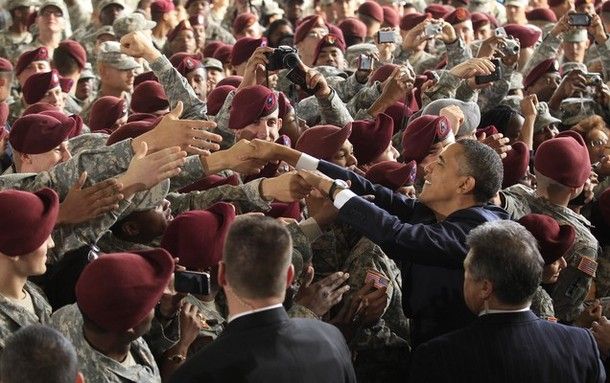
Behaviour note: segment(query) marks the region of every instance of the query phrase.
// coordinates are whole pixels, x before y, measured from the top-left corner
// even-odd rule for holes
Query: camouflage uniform
[[[160,383],[161,379],[158,367],[148,346],[141,337],[131,342],[130,351],[136,363],[136,366],[127,367],[94,349],[85,338],[83,332],[83,318],[76,304],[72,304],[64,307],[55,312],[51,318],[51,325],[59,331],[71,341],[75,348],[79,363],[79,368],[88,383],[123,383],[127,382],[150,383]]]
[[[555,318],[555,316],[552,298],[549,295],[543,288],[542,286],[539,286],[535,292],[532,298],[532,302],[530,308],[537,316],[543,319],[548,319]]]
[[[304,306],[297,303],[294,303],[287,311],[289,318],[296,318],[309,319],[320,320],[321,318],[308,308]]]
[[[26,47],[30,46],[33,40],[33,37],[31,33],[27,32],[22,36],[15,36],[7,30],[0,32],[0,56],[8,59],[12,62],[15,63],[20,55]]]
[[[35,315],[21,306],[16,304],[12,300],[0,295],[0,352],[4,349],[6,340],[15,332],[21,328],[29,325],[42,323],[43,324],[48,323],[51,313],[51,306],[50,306],[37,286],[30,282],[26,282],[24,289],[31,297],[35,313]]]
[[[508,95],[510,88],[512,75],[515,67],[508,67],[501,62],[502,72],[502,78],[492,83],[491,87],[483,89],[480,92],[478,100],[478,104],[480,108],[481,114],[495,107]]]
[[[556,315],[562,322],[572,322],[584,309],[583,303],[591,284],[591,279],[596,277],[595,270],[597,266],[598,252],[598,243],[590,231],[591,224],[582,216],[565,207],[553,204],[537,196],[533,190],[521,185],[515,185],[500,192],[503,202],[503,208],[516,220],[527,214],[533,213],[544,214],[555,218],[560,225],[567,224],[573,226],[576,232],[575,244],[565,257],[569,267],[562,271],[557,282],[551,287],[549,293],[553,299]]]
[[[206,104],[199,99],[195,94],[192,88],[187,81],[172,65],[166,56],[162,55],[150,64],[152,70],[165,90],[167,97],[171,102],[172,109],[178,101],[182,101],[184,109],[181,119],[207,120],[207,109]]]
[[[530,71],[543,61],[552,58],[557,58],[559,49],[562,41],[560,38],[554,36],[550,35],[545,36],[541,43],[535,48],[534,52],[523,69],[521,71],[525,78],[530,72]]]
[[[206,33],[206,41],[221,41],[227,44],[235,44],[236,40],[234,36],[228,30],[224,28],[219,24],[212,21],[208,21],[205,31]]]
[[[150,250],[152,247],[142,244],[121,239],[116,236],[110,231],[106,231],[101,237],[95,244],[100,249],[102,253],[128,252],[132,250],[139,251],[146,250]]]

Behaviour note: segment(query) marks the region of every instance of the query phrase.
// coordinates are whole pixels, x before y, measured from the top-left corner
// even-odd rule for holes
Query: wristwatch
[[[349,185],[343,180],[339,179],[335,179],[332,184],[329,190],[328,195],[331,201],[334,202],[334,194],[337,189],[339,189],[344,190],[349,188]]]

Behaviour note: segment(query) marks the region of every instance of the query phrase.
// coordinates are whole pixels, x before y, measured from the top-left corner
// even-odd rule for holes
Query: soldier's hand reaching
[[[133,57],[138,58],[143,57],[147,62],[151,63],[161,56],[161,52],[155,48],[151,39],[142,31],[135,31],[124,36],[120,39],[121,47],[121,51],[126,54]]]
[[[423,43],[429,39],[425,34],[425,30],[428,25],[433,22],[430,18],[425,20],[408,31],[403,40],[402,44],[403,50],[413,50]]]
[[[504,137],[502,133],[498,133],[487,137],[484,133],[479,139],[479,141],[489,146],[493,149],[499,154],[501,158],[505,158],[507,154],[506,153],[510,150],[512,150],[512,147],[508,145],[510,138]]]
[[[130,163],[128,170],[117,179],[124,187],[126,198],[136,192],[149,189],[164,180],[172,177],[176,175],[180,172],[180,167],[185,163],[186,153],[178,147],[173,147],[161,150],[151,154],[147,154],[147,145],[144,141],[139,147]]]
[[[125,196],[121,193],[122,185],[115,179],[108,179],[91,186],[83,188],[87,179],[87,172],[83,172],[68,193],[60,206],[57,224],[76,224],[85,222],[108,212],[118,208],[118,202],[122,200]]]
[[[589,27],[588,28],[588,33],[593,36],[598,44],[604,44],[608,37],[605,30],[603,23],[600,16],[594,13],[590,15],[592,19]]]
[[[555,37],[557,37],[562,34],[568,31],[571,27],[568,22],[569,13],[570,14],[574,13],[573,11],[565,14],[557,21],[554,26],[549,33],[551,35]]]
[[[295,298],[296,302],[306,307],[320,317],[324,316],[332,307],[341,301],[344,294],[349,290],[349,285],[344,285],[349,277],[349,273],[336,272],[317,282],[312,284],[313,277],[313,273],[308,274],[309,278],[301,286]]]
[[[446,44],[454,43],[457,39],[457,35],[453,26],[449,23],[441,19],[437,21],[442,24],[442,31],[440,35],[438,35],[438,39],[442,41]]]
[[[306,72],[306,84],[309,89],[316,89],[315,96],[319,98],[327,98],[331,93],[331,89],[326,80],[324,76],[316,70],[311,68],[307,68],[305,72]]]
[[[453,130],[454,136],[458,132],[460,127],[463,123],[465,118],[463,113],[461,109],[456,105],[450,105],[443,108],[439,112],[439,116],[445,116],[451,124],[452,132]]]
[[[230,169],[244,175],[258,174],[268,161],[264,159],[260,159],[253,157],[255,154],[255,148],[248,140],[242,139],[235,144],[230,148],[226,150],[216,152],[206,159],[210,160],[212,156],[220,156],[224,162],[223,166],[220,166],[224,169]]]
[[[302,199],[309,195],[312,189],[312,186],[302,178],[300,174],[295,171],[285,173],[277,177],[262,179],[260,186],[262,197],[268,200],[274,200],[282,202],[291,202]]]
[[[490,75],[495,69],[495,65],[487,58],[472,58],[453,67],[450,71],[450,73],[459,78],[466,79],[479,75]]]
[[[200,120],[183,120],[179,119],[183,111],[183,104],[179,101],[174,109],[164,116],[154,129],[137,137],[132,140],[132,147],[135,151],[143,142],[147,142],[149,152],[152,152],[174,146],[178,146],[182,148],[190,154],[207,154],[220,148],[218,144],[222,139],[222,137],[206,130],[216,127],[215,122]]]
[[[184,302],[180,310],[180,343],[187,348],[192,344],[199,334],[200,330],[205,329],[205,319],[197,307],[187,302]]]
[[[524,97],[520,102],[520,105],[523,116],[527,118],[527,117],[534,118],[537,116],[538,112],[537,108],[538,104],[537,94],[533,94]]]
[[[243,78],[241,83],[236,92],[238,92],[245,87],[257,85],[260,74],[264,74],[266,66],[269,61],[266,55],[274,51],[274,49],[269,47],[258,47],[254,52],[247,62]]]

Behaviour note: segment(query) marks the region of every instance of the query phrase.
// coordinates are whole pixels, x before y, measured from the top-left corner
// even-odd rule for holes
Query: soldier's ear
[[[80,372],[79,371],[76,377],[75,382],[76,383],[85,383],[85,380],[83,374]]]
[[[139,235],[140,231],[138,226],[135,222],[131,221],[127,221],[122,224],[121,228],[123,232],[129,236],[135,236]]]

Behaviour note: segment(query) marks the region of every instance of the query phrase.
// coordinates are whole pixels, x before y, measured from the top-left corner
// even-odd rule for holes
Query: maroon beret
[[[187,75],[195,70],[203,67],[202,63],[199,61],[191,58],[185,57],[182,61],[176,68],[178,71],[182,76],[187,77]]]
[[[372,1],[366,1],[361,4],[357,10],[358,13],[372,18],[377,21],[381,23],[384,21],[384,14],[382,6],[376,2]]]
[[[52,150],[68,139],[75,128],[75,121],[71,120],[63,123],[57,119],[46,115],[38,114],[31,114],[17,119],[13,125],[9,135],[9,141],[13,148],[21,153],[30,154],[39,154],[48,152]]]
[[[59,108],[51,104],[43,102],[38,102],[27,107],[23,112],[21,116],[24,116],[32,114],[37,114],[44,111],[50,110],[54,110],[59,111]]]
[[[547,215],[539,214],[527,214],[517,221],[528,230],[534,237],[537,240],[540,253],[546,265],[551,264],[566,254],[573,246],[575,239],[575,229],[570,225],[561,225],[553,218]]]
[[[373,120],[359,120],[351,122],[352,130],[349,139],[354,148],[354,154],[360,165],[368,164],[378,158],[388,147],[391,142],[394,129],[394,124],[392,118],[385,114],[381,113]]]
[[[149,250],[130,253],[118,253],[104,254],[87,265],[82,272],[77,282],[75,289],[77,305],[84,316],[104,330],[119,333],[124,332],[137,326],[148,316],[157,304],[169,282],[174,270],[174,262],[171,255],[166,250],[158,248]]]
[[[203,50],[203,57],[214,57],[214,53],[216,49],[217,49],[222,45],[224,45],[224,43],[220,41],[211,41],[206,43],[206,45]]]
[[[1,57],[0,58],[0,72],[6,72],[13,71],[13,66],[10,61],[5,58]]]
[[[411,13],[402,17],[400,21],[400,29],[404,31],[408,31],[412,29],[424,21],[430,18],[432,16],[428,13],[424,14],[420,13]]]
[[[341,128],[331,125],[319,125],[305,130],[296,142],[295,149],[320,159],[330,161],[333,157],[340,149],[351,133],[351,124],[347,124],[345,127]]]
[[[47,48],[43,47],[39,47],[39,48],[22,53],[19,57],[17,63],[15,67],[15,74],[18,75],[27,67],[33,62],[40,61],[49,61],[49,56]]]
[[[400,22],[400,18],[398,14],[394,8],[389,6],[383,6],[384,22],[384,23],[393,27],[398,27],[398,26]]]
[[[26,80],[22,90],[25,102],[29,105],[39,102],[45,95],[48,91],[60,86],[59,76],[56,70],[54,68],[51,72],[37,73],[32,75]]]
[[[405,164],[394,161],[384,161],[374,165],[366,172],[365,176],[370,182],[384,186],[394,191],[404,186],[412,186],[415,182],[417,170],[417,165],[415,161],[411,161]]]
[[[134,78],[134,85],[133,83],[134,88],[138,86],[140,84],[146,81],[154,81],[158,82],[158,78],[157,77],[152,70],[147,72],[144,72],[138,75]]]
[[[445,21],[452,25],[456,25],[471,19],[471,13],[465,8],[461,8],[461,7],[456,9],[445,17]]]
[[[304,40],[308,33],[315,27],[324,27],[328,28],[324,21],[324,19],[320,16],[309,16],[304,19],[297,27],[295,31],[294,40],[295,45]]]
[[[558,72],[558,66],[557,61],[554,57],[543,61],[533,68],[531,70],[526,76],[523,81],[524,88],[527,88],[532,85],[543,75],[547,73]]]
[[[497,129],[494,125],[490,125],[476,130],[476,136],[478,140],[485,132],[486,137],[489,137],[493,135],[498,133]]]
[[[250,58],[256,49],[262,46],[266,46],[266,39],[264,38],[255,39],[250,37],[242,37],[234,44],[231,55],[231,65],[236,66],[245,62]]]
[[[178,190],[179,193],[188,193],[192,191],[203,191],[215,188],[221,186],[226,185],[239,186],[239,177],[237,174],[233,174],[228,177],[224,177],[214,174],[212,174],[190,184]]]
[[[526,17],[528,21],[538,21],[557,22],[556,16],[554,12],[547,8],[536,8],[526,12]]]
[[[332,34],[328,34],[321,39],[318,43],[315,50],[314,57],[314,65],[315,65],[320,54],[322,49],[328,47],[338,47],[341,52],[345,53],[346,45],[342,38],[340,38]]]
[[[218,265],[222,257],[225,239],[229,229],[235,218],[235,208],[230,203],[219,202],[204,210],[188,211],[177,216],[168,226],[164,234],[160,245],[174,256],[179,258],[179,264],[190,270],[207,270]]]
[[[59,211],[59,198],[55,191],[48,188],[44,188],[34,193],[16,190],[10,190],[0,191],[0,253],[9,256],[21,256],[31,253],[39,248],[49,237],[55,225]]]
[[[187,20],[182,20],[175,28],[168,33],[167,37],[167,41],[170,42],[174,40],[178,35],[181,31],[188,30],[194,31],[189,21]]]
[[[329,34],[335,35],[336,36],[343,41],[345,41],[345,39],[342,30],[336,26],[332,24],[327,24],[327,26],[329,30]]]
[[[58,110],[48,110],[38,113],[41,115],[49,116],[54,118],[61,122],[63,126],[68,126],[73,125],[73,127],[69,135],[68,134],[68,139],[78,136],[82,133],[83,123],[81,116],[76,114],[68,115]]]
[[[535,169],[543,175],[567,187],[578,188],[584,185],[591,172],[591,166],[586,145],[582,137],[576,131],[564,131],[552,139],[545,141],[538,147],[535,157]]]
[[[278,102],[279,118],[283,118],[287,115],[286,114],[293,110],[293,107],[290,101],[283,92],[278,92]]]
[[[135,121],[133,122],[129,122],[123,125],[113,132],[109,137],[106,144],[109,146],[126,139],[133,138],[137,137],[153,129],[155,124],[149,121]]]
[[[250,26],[254,24],[258,21],[258,17],[255,14],[248,12],[242,13],[237,16],[233,22],[232,27],[234,35],[241,33],[245,29]]]
[[[519,183],[525,176],[529,165],[530,155],[528,147],[523,142],[519,141],[512,144],[512,149],[506,153],[506,157],[502,161],[504,170],[502,188],[506,188]]]
[[[110,131],[117,121],[126,114],[126,104],[124,99],[112,96],[105,96],[96,100],[92,105],[89,120],[89,126],[92,132],[103,130]]]
[[[205,18],[203,15],[199,14],[192,16],[188,19],[192,27],[193,26],[205,26]]]
[[[428,13],[432,15],[432,18],[437,19],[442,19],[449,14],[454,10],[453,7],[449,8],[447,6],[440,4],[434,3],[429,5],[425,8],[424,13]]]
[[[151,13],[167,13],[172,11],[176,9],[175,8],[173,1],[167,0],[157,0],[153,2],[152,2],[150,6],[150,9]]]
[[[354,17],[349,17],[340,22],[338,26],[341,30],[344,36],[353,36],[363,38],[365,38],[367,33],[367,28],[365,24],[360,20]]]
[[[159,116],[154,114],[146,113],[133,113],[128,116],[127,122],[131,122],[144,121],[152,123],[156,122],[159,118]]]
[[[539,29],[529,28],[531,27],[515,24],[506,24],[504,28],[507,34],[519,40],[521,48],[526,48],[533,47],[539,39],[541,35],[541,31]]]
[[[174,54],[168,59],[175,68],[185,59],[183,58],[190,58],[199,61],[203,60],[203,56],[199,53],[190,54],[185,52],[179,52]]]
[[[163,87],[160,83],[153,81],[145,81],[137,86],[134,90],[130,105],[131,111],[138,113],[154,113],[169,108],[169,102]]]
[[[480,12],[473,12],[471,15],[471,19],[473,26],[473,28],[475,31],[483,26],[487,24],[491,24],[490,20],[487,14]]]
[[[301,212],[301,207],[299,201],[294,201],[290,203],[276,202],[271,203],[271,209],[265,213],[266,216],[274,218],[278,218],[282,217],[287,218],[291,218],[299,221],[302,219]]]
[[[606,13],[610,12],[610,1],[604,1],[601,6],[601,11],[602,13]]]
[[[213,58],[217,59],[220,61],[224,64],[226,64],[230,63],[231,58],[233,49],[234,46],[229,44],[224,44],[220,46],[214,51]]]
[[[229,85],[223,85],[217,86],[207,95],[207,113],[212,116],[216,116],[222,107],[227,97],[230,92],[236,89],[236,87]]]
[[[229,85],[234,87],[237,88],[239,87],[243,79],[243,77],[234,75],[236,76],[228,76],[221,80],[217,83],[217,87],[220,86]]]
[[[413,113],[412,110],[403,103],[399,101],[396,101],[385,110],[384,113],[391,117],[393,121],[394,130],[394,134],[398,132],[403,125],[403,120],[407,120]]]
[[[231,106],[231,111],[228,125],[229,129],[237,130],[242,129],[261,118],[269,115],[276,111],[278,107],[277,98],[273,91],[263,86],[257,85],[244,88],[234,95]]]
[[[72,56],[77,63],[80,69],[82,70],[87,62],[87,54],[85,50],[82,45],[78,42],[73,40],[64,40],[59,44],[59,48],[63,48],[64,50]]]
[[[402,154],[405,161],[415,160],[418,164],[427,156],[433,143],[442,141],[447,138],[451,131],[451,127],[449,122],[446,117],[442,116],[422,115],[409,123],[406,128],[402,138],[402,142],[403,150]]]
[[[383,82],[389,78],[392,73],[398,66],[399,65],[393,64],[385,64],[375,70],[371,76],[369,80],[371,84],[375,82],[376,81]]]

